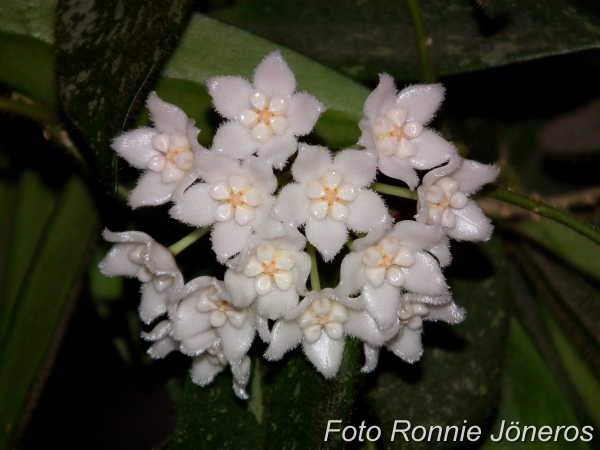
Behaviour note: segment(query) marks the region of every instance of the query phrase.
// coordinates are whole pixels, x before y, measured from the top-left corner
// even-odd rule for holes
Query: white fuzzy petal
[[[133,209],[144,206],[153,206],[163,204],[170,200],[172,192],[176,187],[178,183],[170,183],[166,184],[162,182],[161,173],[146,171],[140,177],[136,186],[130,193],[128,199],[128,203]]]
[[[432,256],[418,250],[415,254],[416,261],[415,264],[408,268],[403,269],[405,273],[406,280],[404,286],[408,291],[428,295],[439,295],[444,293],[449,289],[442,274],[438,262]]]
[[[395,156],[387,156],[379,154],[379,170],[384,174],[392,178],[400,180],[407,184],[410,189],[414,189],[419,183],[419,179],[415,171],[412,167],[409,160],[405,159],[401,159]]]
[[[251,186],[259,188],[263,196],[274,193],[277,188],[277,179],[273,172],[272,168],[269,164],[257,157],[250,157],[242,162],[242,169],[248,178]]]
[[[365,365],[361,369],[361,373],[369,373],[373,372],[376,368],[378,363],[380,348],[376,346],[372,346],[364,342]]]
[[[282,291],[276,288],[274,288],[268,293],[259,297],[258,299],[257,306],[259,314],[272,320],[278,319],[288,312],[292,308],[298,304],[299,297],[297,292],[291,289],[286,291]]]
[[[162,359],[171,352],[177,349],[179,345],[177,341],[169,336],[167,336],[155,342],[148,348],[147,353],[150,356],[155,359]]]
[[[255,88],[265,93],[270,98],[276,96],[280,96],[285,98],[290,96],[294,93],[296,86],[296,81],[294,75],[278,50],[276,50],[265,57],[256,68],[253,77],[253,84]]]
[[[140,302],[139,311],[140,317],[144,323],[148,324],[161,315],[166,312],[168,296],[165,292],[159,293],[155,290],[153,282],[143,284],[141,289],[142,293],[141,304]]]
[[[219,203],[210,197],[210,185],[203,183],[199,183],[189,188],[169,211],[169,214],[174,218],[188,224],[199,227],[204,227],[210,225],[215,222],[215,209]]]
[[[343,181],[353,184],[355,187],[360,188],[367,186],[375,179],[377,166],[377,158],[376,153],[363,150],[344,150],[337,154],[333,161],[333,167],[341,171],[343,175]]]
[[[221,339],[221,343],[225,357],[229,360],[236,361],[242,358],[245,353],[249,350],[256,332],[251,320],[247,319],[241,329],[238,329],[234,327],[228,322],[218,329],[218,333]]]
[[[467,195],[475,192],[480,189],[483,185],[493,182],[499,174],[499,168],[496,166],[483,164],[470,160],[464,160],[460,168],[452,174],[452,178],[460,182],[460,191]]]
[[[379,287],[374,287],[369,284],[365,285],[362,295],[365,303],[367,312],[372,316],[382,329],[386,329],[391,327],[396,323],[397,319],[396,311],[397,311],[401,297],[399,288],[393,286],[387,283],[385,283]]]
[[[216,254],[219,261],[222,262],[239,252],[244,248],[246,242],[252,233],[250,225],[240,226],[234,220],[227,222],[220,222],[215,224],[211,233],[212,247]]]
[[[324,171],[330,168],[332,160],[329,151],[324,147],[301,144],[298,151],[298,155],[292,167],[292,172],[294,179],[302,184],[305,184],[314,179],[319,180]]]
[[[337,222],[333,221],[329,216],[322,220],[317,220],[309,219],[306,225],[305,230],[306,236],[308,240],[321,254],[325,262],[331,261],[343,246],[347,239],[347,229],[345,223]]]
[[[368,97],[364,105],[364,114],[373,121],[379,117],[384,115],[387,110],[395,104],[396,96],[396,87],[393,78],[386,74],[379,74],[380,80],[378,85],[374,91]]]
[[[194,383],[201,386],[205,386],[212,382],[215,376],[223,370],[225,366],[220,364],[213,365],[207,354],[204,354],[193,358],[191,372],[190,370],[191,377]]]
[[[145,341],[157,341],[164,338],[166,336],[171,333],[172,324],[170,320],[163,320],[156,325],[153,330],[147,333],[142,331],[141,336]]]
[[[388,342],[386,346],[391,351],[397,356],[410,363],[413,363],[417,361],[421,358],[423,351],[421,340],[421,330],[413,330],[405,326],[402,331],[396,335],[393,339]]]
[[[311,132],[318,118],[327,108],[313,96],[305,92],[301,92],[293,95],[290,100],[290,106],[286,116],[290,122],[289,131],[296,136],[303,136]]]
[[[229,156],[238,159],[243,159],[255,152],[257,148],[257,143],[252,140],[250,134],[250,130],[244,127],[236,121],[231,121],[223,124],[218,128],[213,141],[212,150],[221,154]]]
[[[408,120],[415,120],[424,125],[430,122],[443,100],[445,91],[444,87],[439,84],[419,85],[409,86],[401,91],[398,96],[397,104],[406,107],[409,113]]]
[[[354,336],[371,345],[380,346],[385,342],[385,338],[381,332],[377,323],[366,311],[348,309],[348,321],[343,324],[344,330],[348,335]]]
[[[283,188],[279,194],[275,207],[275,213],[276,217],[283,221],[292,223],[296,226],[299,226],[305,223],[308,219],[308,208],[310,204],[310,201],[304,192],[304,186],[297,183],[290,183]]]
[[[430,247],[428,251],[436,257],[442,268],[448,266],[452,260],[452,256],[450,250],[450,243],[448,237],[444,236],[441,241],[437,244]]]
[[[392,220],[384,203],[380,196],[371,190],[365,189],[359,192],[355,200],[348,203],[349,215],[346,222],[349,228],[358,232],[367,232],[377,228],[381,229],[391,227]]]
[[[154,91],[149,96],[147,102],[147,106],[150,111],[152,120],[158,130],[162,133],[171,133],[180,132],[185,134],[188,123],[188,117],[181,109],[160,99]]]
[[[448,236],[456,240],[477,241],[485,241],[489,239],[493,231],[493,226],[490,219],[488,218],[474,201],[470,201],[465,208],[458,210],[452,209],[452,212],[455,214],[457,223],[453,229],[446,229]]]
[[[210,77],[206,82],[207,89],[213,100],[213,104],[216,110],[224,117],[231,120],[235,119],[236,115],[249,106],[249,98],[252,87],[248,81],[240,77],[231,76]]]
[[[437,244],[442,241],[444,234],[440,226],[430,226],[422,224],[412,220],[405,220],[396,223],[388,236],[398,239],[401,244],[414,250],[423,249],[427,249]]]
[[[205,351],[209,348],[215,345],[219,341],[219,337],[214,329],[209,329],[209,330],[190,337],[183,341],[181,341],[180,347],[180,351],[185,354],[189,356],[196,356]]]
[[[302,340],[303,334],[295,320],[278,320],[273,327],[271,337],[271,342],[264,355],[265,358],[269,360],[279,360],[288,351],[296,347],[300,342]]]
[[[244,308],[250,305],[257,295],[254,285],[254,279],[248,277],[242,273],[232,270],[228,270],[225,274],[224,279],[225,285],[231,296],[233,304],[238,307]]]
[[[278,169],[283,169],[287,163],[289,157],[296,152],[297,146],[297,139],[292,134],[288,133],[281,136],[273,135],[268,142],[260,145],[258,149],[257,155],[267,161],[269,164]]]
[[[362,252],[352,252],[345,256],[342,262],[340,272],[340,283],[337,289],[342,296],[347,296],[358,292],[365,283],[366,282],[364,274],[365,265],[362,260]]]
[[[331,378],[336,375],[340,365],[345,344],[345,339],[332,339],[323,331],[320,339],[311,345],[303,341],[303,349],[306,356],[314,365],[318,371],[322,373],[325,378]]]
[[[310,271],[312,263],[310,257],[307,253],[302,252],[295,254],[295,264],[293,268],[294,275],[295,281],[295,287],[297,293],[302,294],[306,291],[306,284]]]
[[[411,141],[417,148],[419,152],[409,161],[414,168],[421,170],[427,170],[445,163],[454,157],[458,156],[457,148],[454,145],[432,130],[425,129],[418,138]]]
[[[106,276],[128,276],[130,277],[135,276],[141,265],[132,262],[129,256],[140,244],[136,243],[131,244],[118,244],[114,245],[102,260],[98,266],[102,274]]]
[[[465,309],[457,305],[452,301],[446,304],[438,305],[428,305],[427,307],[429,311],[428,315],[426,317],[427,320],[433,320],[435,321],[440,320],[452,324],[456,324],[461,322],[465,319],[466,315]]]
[[[146,127],[133,130],[116,137],[112,142],[111,147],[131,165],[136,168],[143,170],[147,169],[147,164],[151,157],[160,154],[152,145],[152,137],[158,133],[155,129]]]

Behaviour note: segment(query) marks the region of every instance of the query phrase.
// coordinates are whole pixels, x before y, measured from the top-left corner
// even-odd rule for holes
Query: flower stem
[[[586,224],[568,213],[562,211],[544,203],[504,188],[494,186],[483,191],[482,195],[509,203],[515,205],[562,224],[586,237],[600,246],[600,231]]]
[[[307,244],[307,251],[311,259],[310,279],[311,285],[311,289],[314,291],[322,290],[321,289],[320,281],[318,271],[317,261],[315,248],[311,244]]]
[[[413,200],[417,200],[417,194],[415,191],[411,191],[410,189],[376,182],[371,185],[370,189],[381,193],[395,196],[409,199]]]
[[[57,113],[53,110],[37,105],[0,97],[0,111],[12,113],[30,118],[45,125],[56,124],[60,123],[60,119]]]
[[[174,255],[178,254],[203,236],[209,231],[211,227],[206,227],[202,228],[198,228],[177,242],[172,245],[168,248],[170,252]]]
[[[418,0],[407,0],[409,10],[415,33],[421,73],[421,78],[423,83],[433,83],[435,80],[428,48],[429,46],[429,41],[425,35],[425,31],[423,23],[421,10],[419,5]]]

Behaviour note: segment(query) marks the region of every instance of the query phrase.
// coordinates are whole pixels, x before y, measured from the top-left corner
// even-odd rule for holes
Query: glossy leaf
[[[549,426],[553,431],[559,426],[577,426],[581,431],[581,426],[586,424],[580,424],[566,399],[530,339],[516,319],[511,320],[502,400],[494,423],[491,428],[490,433],[481,450],[504,449],[557,449],[570,448],[583,449],[590,448],[588,444],[578,439],[573,442],[567,442],[561,437],[556,443],[553,438],[546,442],[541,442],[537,436],[535,441],[531,442],[531,431],[528,432],[526,442],[519,440],[512,442],[502,439],[497,442],[503,421],[505,421],[504,433],[512,422],[518,422],[521,430],[526,426],[535,426],[537,431],[543,426]],[[509,436],[513,438],[516,432],[513,430]],[[574,435],[572,429],[568,436]]]
[[[121,1],[117,0],[94,2],[60,0],[58,4],[55,24],[57,82],[59,98],[67,116],[78,129],[93,152],[94,160],[108,189],[116,192],[116,154],[110,147],[111,139],[122,132],[136,101],[141,104],[145,99],[139,96],[149,76],[164,57],[174,35],[183,21],[190,2],[186,0],[170,2]]]
[[[303,1],[252,0],[213,12],[217,18],[289,47],[339,70],[351,78],[365,80],[377,80],[377,73],[386,72],[402,80],[418,80],[420,76],[414,30],[405,1],[391,2],[383,0],[364,2],[331,1],[324,3],[317,0]],[[577,3],[571,0],[548,0],[541,4],[535,0],[506,0],[494,3],[492,8],[483,10],[473,2],[458,0],[420,0],[420,5],[430,53],[436,75],[441,76],[483,69],[555,54],[600,47],[600,21]]]
[[[53,352],[52,342],[64,320],[64,315],[86,261],[89,243],[96,235],[97,217],[91,196],[80,179],[72,178],[65,187],[56,207],[43,232],[19,294],[5,337],[0,346],[0,416],[2,420],[0,428],[0,449],[10,448],[10,441],[18,430],[19,422],[33,396],[40,392],[35,389],[44,362]]]
[[[478,247],[453,245],[454,260],[449,270],[454,274],[449,280],[456,303],[466,308],[468,314],[464,323],[451,327],[438,323],[426,323],[424,330],[424,353],[421,361],[412,365],[402,362],[389,352],[382,353],[382,362],[373,376],[373,387],[366,395],[381,423],[383,436],[391,436],[395,420],[409,420],[413,426],[462,426],[465,420],[469,426],[473,425],[484,426],[493,411],[500,394],[503,358],[505,349],[508,320],[508,297],[506,270],[506,259],[499,242],[497,238]],[[442,448],[445,442],[423,442],[411,444],[411,448]],[[389,448],[401,448],[406,444],[400,434]],[[479,252],[479,248],[485,250],[485,256]]]

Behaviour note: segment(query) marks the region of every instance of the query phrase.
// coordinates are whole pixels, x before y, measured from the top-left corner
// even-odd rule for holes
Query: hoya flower
[[[305,92],[296,93],[296,79],[278,50],[265,57],[255,69],[252,84],[243,78],[234,76],[221,76],[208,79],[207,86],[216,109],[227,121],[218,129],[213,141],[213,149],[239,159],[243,159],[255,152],[275,167],[282,168],[297,148],[297,137],[310,133],[321,113],[325,112],[325,107],[313,96]]]
[[[375,346],[382,345],[385,339],[374,320],[364,311],[351,308],[343,304],[342,299],[332,288],[310,292],[294,310],[284,318],[279,319],[273,326],[270,345],[265,353],[265,357],[270,360],[278,360],[288,351],[294,348],[301,343],[305,355],[326,378],[331,378],[336,375],[340,365],[345,343],[345,336],[349,335],[357,337]]]
[[[171,352],[178,349],[180,343],[171,336],[172,326],[172,322],[169,320],[163,320],[156,325],[153,330],[147,333],[142,331],[141,336],[144,340],[154,343],[148,348],[147,353],[153,358],[158,359],[162,359]]]
[[[414,221],[401,221],[383,235],[366,237],[355,241],[353,245],[354,251],[347,255],[342,262],[339,291],[346,296],[361,291],[361,299],[367,312],[372,315],[382,329],[388,329],[396,323],[396,314],[404,291],[430,295],[440,295],[449,291],[438,262],[427,250],[439,245],[443,236],[440,226],[426,226]]]
[[[239,361],[228,361],[225,356],[222,348],[220,344],[216,344],[200,355],[193,358],[191,373],[191,377],[194,383],[201,386],[205,386],[211,383],[215,376],[219,373],[229,364],[233,377],[233,390],[237,397],[243,400],[247,400],[248,396],[245,390],[247,384],[249,380],[251,363],[250,358],[246,355]]]
[[[464,160],[459,168],[451,173],[443,172],[444,168],[437,169],[424,176],[423,185],[418,188],[419,202],[416,220],[422,223],[433,224],[439,224],[444,228],[447,235],[455,240],[484,241],[489,239],[493,230],[491,222],[478,206],[469,196],[486,184],[494,181],[498,175],[499,169],[495,166],[486,165],[470,160]]]
[[[249,349],[256,333],[253,323],[253,311],[247,308],[237,308],[232,304],[230,296],[222,282],[211,277],[200,277],[191,281],[173,295],[174,302],[169,309],[169,313],[172,324],[171,331],[171,337],[181,342],[180,347],[181,352],[191,356],[196,356],[219,343],[222,352],[227,361],[240,361]]]
[[[270,165],[257,157],[250,157],[241,162],[225,155],[206,152],[198,156],[196,172],[204,182],[193,185],[180,195],[175,195],[175,206],[170,210],[170,214],[177,219],[194,226],[203,227],[213,224],[212,237],[213,248],[219,261],[223,262],[243,249],[255,228],[267,220],[274,201],[273,194],[277,186],[277,181]]]
[[[318,249],[326,262],[332,260],[346,242],[348,229],[358,232],[369,232],[390,227],[391,218],[383,201],[376,193],[366,188],[376,177],[376,155],[367,151],[347,150],[341,151],[332,159],[330,153],[326,148],[318,146],[301,145],[298,156],[292,167],[292,172],[295,182],[285,186],[279,194],[276,205],[276,215],[280,220],[299,226],[305,225],[305,231],[308,241]]]
[[[183,287],[183,278],[170,251],[142,232],[134,231],[115,233],[105,230],[103,234],[104,239],[110,242],[116,243],[105,257],[99,264],[100,271],[106,276],[120,276],[137,277],[142,284],[141,290],[142,297],[139,309],[140,317],[145,323],[149,323],[167,311],[170,292]]]
[[[307,279],[310,271],[311,263],[309,255],[301,250],[305,247],[305,238],[296,230],[286,231],[285,236],[271,239],[266,239],[257,234],[251,238],[243,252],[230,262],[231,269],[227,271],[224,278],[225,284],[232,297],[233,303],[240,307],[247,307],[256,300],[259,315],[274,320],[280,317],[298,304],[299,296],[304,293]]]
[[[386,74],[380,74],[379,86],[368,96],[364,106],[364,116],[359,123],[362,134],[358,143],[367,149],[375,151],[379,154],[379,170],[386,175],[403,181],[413,190],[420,181],[414,169],[427,170],[440,165],[458,156],[455,147],[432,130],[424,128],[432,119],[444,96],[444,88],[439,84],[410,86],[397,93],[393,78]]]
[[[194,165],[195,155],[203,149],[197,142],[199,131],[194,125],[194,121],[188,118],[181,109],[160,99],[154,91],[148,97],[147,106],[150,111],[154,127],[146,127],[137,129],[124,133],[113,140],[112,145],[114,150],[134,167],[144,171],[138,182],[137,186],[131,191],[128,201],[131,208],[162,204],[170,200],[172,193],[184,176]]]

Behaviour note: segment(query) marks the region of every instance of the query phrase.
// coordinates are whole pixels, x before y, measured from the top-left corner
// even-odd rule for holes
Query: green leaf
[[[260,356],[253,358],[248,392],[250,398],[246,403],[235,397],[232,390],[230,373],[220,374],[207,388],[194,385],[188,376],[180,406],[176,428],[169,449],[224,448],[236,448],[243,442],[244,448],[261,449],[341,448],[341,437],[324,442],[327,420],[332,418],[348,420],[353,399],[358,347],[358,341],[350,339],[346,341],[346,347],[338,376],[331,380],[326,380],[314,368],[299,348],[278,363],[265,363]]]
[[[144,99],[140,94],[150,75],[164,57],[174,35],[184,19],[191,0],[178,0],[174,2],[147,2],[142,0],[123,2],[116,0],[97,2],[85,0],[75,1],[59,0],[57,9],[55,33],[56,45],[55,62],[57,70],[56,76],[59,98],[67,116],[78,129],[93,152],[95,162],[107,188],[116,193],[116,154],[110,147],[110,140],[122,132],[136,101],[141,104]]]
[[[72,178],[65,187],[56,207],[43,232],[19,294],[5,337],[0,346],[0,416],[2,420],[0,427],[0,449],[10,448],[10,443],[16,432],[21,418],[39,391],[36,387],[44,361],[50,357],[54,348],[52,343],[61,327],[69,301],[73,299],[79,276],[83,274],[89,243],[96,236],[97,217],[92,199],[86,187],[79,178]]]
[[[585,274],[593,278],[600,282],[600,265],[589,263],[592,261],[600,261],[600,246],[594,244],[585,237],[574,231],[560,224],[541,217],[539,221],[523,220],[514,225],[517,230],[549,250],[568,263]]]
[[[24,278],[33,259],[35,250],[46,223],[52,212],[56,201],[56,195],[49,187],[45,186],[40,175],[32,171],[24,171],[21,175],[17,185],[17,191],[14,209],[12,216],[6,210],[7,218],[12,218],[12,223],[6,235],[10,240],[7,250],[7,264],[3,275],[2,298],[0,305],[0,343],[8,325],[11,314]]]
[[[510,321],[510,328],[503,394],[496,420],[491,429],[491,433],[481,450],[490,450],[553,449],[574,448],[585,449],[590,447],[579,439],[568,443],[560,437],[558,442],[554,442],[553,438],[547,442],[540,442],[538,438],[531,442],[531,430],[527,435],[527,442],[518,441],[510,442],[504,439],[498,442],[492,442],[491,437],[497,438],[503,421],[505,421],[505,432],[511,421],[518,422],[521,430],[526,426],[535,426],[538,431],[543,426],[550,426],[553,431],[559,426],[576,426],[581,430],[581,426],[570,406],[530,339],[516,319]],[[514,438],[514,430],[510,436]],[[571,430],[569,436],[573,436]]]
[[[507,303],[509,298],[506,273],[506,258],[497,237],[477,247],[453,245],[454,260],[449,270],[455,274],[449,278],[455,302],[467,309],[467,319],[462,323],[452,327],[439,323],[426,323],[423,335],[425,346],[421,361],[412,365],[399,361],[392,353],[382,352],[382,361],[377,371],[373,375],[373,386],[366,394],[382,426],[382,436],[392,436],[394,420],[409,420],[413,426],[462,426],[466,419],[469,426],[475,425],[484,426],[493,411],[500,393],[503,357],[509,316]],[[448,444],[424,441],[411,443],[411,448],[439,448]],[[395,441],[388,444],[390,448],[402,448],[404,439],[397,435]],[[485,257],[477,250],[485,250]]]
[[[420,78],[419,62],[417,56],[414,31],[405,1],[391,2],[383,0],[349,2],[342,0],[323,2],[316,0],[302,1],[250,0],[213,12],[214,17],[282,44],[338,70],[352,78],[363,80],[376,80],[378,73],[387,72],[401,80],[416,80]],[[482,10],[475,3],[462,0],[422,0],[420,4],[426,33],[429,39],[429,48],[436,75],[443,76],[488,68],[547,56],[600,47],[600,21],[576,2],[569,0],[547,0],[541,5],[537,0],[506,0],[494,2],[493,8]]]

